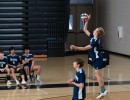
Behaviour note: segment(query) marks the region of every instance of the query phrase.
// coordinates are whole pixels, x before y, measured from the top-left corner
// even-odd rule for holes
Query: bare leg
[[[25,66],[24,69],[27,76],[29,75],[29,67],[27,66]]]
[[[10,68],[10,70],[15,81],[17,80],[15,73],[15,70],[12,68]]]
[[[28,66],[25,66],[24,69],[27,76],[27,83],[30,84],[31,82],[30,75],[29,71],[30,73],[29,68]],[[23,76],[22,75],[22,77],[23,77]]]
[[[100,87],[104,86],[104,81],[101,75],[101,70],[95,70],[95,75]]]
[[[40,75],[41,71],[41,66],[37,65],[33,67],[33,71],[34,70],[36,75]]]
[[[97,69],[99,70],[95,70],[95,72],[96,78],[100,87],[100,95],[96,98],[99,99],[100,99],[104,97],[108,92],[105,88],[104,83],[104,81],[101,74],[101,70]]]

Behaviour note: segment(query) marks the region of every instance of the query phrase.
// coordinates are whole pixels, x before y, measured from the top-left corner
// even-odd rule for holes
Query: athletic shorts
[[[98,69],[102,69],[103,67],[103,59],[101,58],[99,58],[93,61],[93,67],[98,70]]]
[[[15,68],[11,66],[9,66],[9,69],[12,68],[16,71],[14,72],[19,72],[19,69],[18,71],[16,70],[20,68]]]
[[[30,66],[26,66],[30,68],[32,67]],[[24,68],[26,65],[23,66],[23,67]]]

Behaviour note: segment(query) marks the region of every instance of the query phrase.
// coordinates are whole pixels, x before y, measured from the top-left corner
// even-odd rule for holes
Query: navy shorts
[[[103,58],[97,58],[99,59],[95,59],[93,62],[93,67],[98,70],[98,69],[102,69],[103,67]]]

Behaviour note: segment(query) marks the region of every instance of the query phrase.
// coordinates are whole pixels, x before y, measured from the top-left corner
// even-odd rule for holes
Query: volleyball
[[[83,13],[81,16],[82,21],[83,20],[87,20],[88,18],[88,14],[87,13]]]

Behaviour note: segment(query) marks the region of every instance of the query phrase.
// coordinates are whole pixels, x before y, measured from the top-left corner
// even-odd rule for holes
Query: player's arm
[[[19,61],[17,67],[20,68],[21,67],[21,63]]]
[[[3,61],[5,61],[5,65],[6,63],[5,69],[8,69],[8,59],[7,58]]]
[[[17,67],[20,68],[21,66],[21,62],[18,62],[18,63]]]
[[[8,65],[8,66],[15,67],[16,67],[16,66],[9,64]]]
[[[7,63],[5,69],[7,69],[8,68],[8,64]]]
[[[2,73],[3,72],[7,69],[8,69],[8,64],[6,64],[5,68],[1,69]]]
[[[29,59],[25,60],[22,60],[22,63],[23,65],[29,62],[31,60]]]
[[[89,15],[88,18],[88,20],[86,20],[84,26],[83,30],[86,34],[86,35],[90,36],[90,32],[88,30],[88,24],[91,17],[91,15]]]
[[[35,66],[34,65],[34,60],[32,60],[32,64],[31,67]]]
[[[16,66],[20,68],[22,63],[21,59],[18,57],[17,59],[18,63],[19,64]]]
[[[80,88],[83,88],[84,87],[84,83],[78,83],[80,84],[73,82],[72,83],[72,84]]]
[[[80,84],[76,83],[75,84],[75,79],[71,79],[67,82],[70,84],[72,84],[80,88],[83,88],[84,87],[84,83],[78,83]]]
[[[80,88],[83,88],[85,84],[85,74],[81,73],[80,74],[78,78],[79,83],[73,82],[71,83],[74,85]]]
[[[90,45],[88,45],[84,47],[80,47],[73,45],[71,45],[70,48],[72,50],[78,50],[85,51],[91,49],[93,47]]]
[[[75,81],[75,79],[72,79],[68,80],[68,83],[70,84]]]

